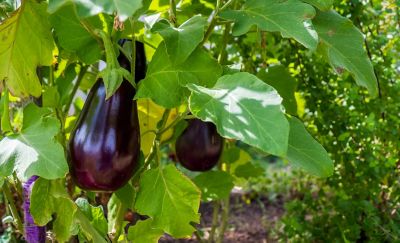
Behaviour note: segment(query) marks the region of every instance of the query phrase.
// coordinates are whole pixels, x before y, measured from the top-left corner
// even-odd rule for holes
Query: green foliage
[[[261,30],[271,32],[280,31],[283,37],[292,37],[308,48],[315,49],[318,43],[317,37],[309,28],[305,27],[304,22],[313,18],[315,14],[315,9],[309,5],[296,0],[279,1],[273,0],[257,1],[259,0],[247,0],[241,10],[228,10],[220,14],[224,18],[235,20],[235,24],[233,28],[233,35],[242,35],[248,32],[255,23]]]
[[[3,91],[1,101],[0,182],[15,174],[23,181],[36,174],[41,177],[34,184],[31,200],[31,213],[37,225],[46,225],[54,241],[67,242],[74,234],[82,242],[106,242],[110,241],[155,242],[165,233],[177,238],[190,237],[200,221],[199,206],[201,201],[225,205],[234,186],[270,192],[272,200],[280,192],[286,193],[286,213],[276,234],[287,241],[332,242],[366,240],[379,242],[398,241],[400,217],[397,212],[399,196],[398,141],[400,128],[399,109],[398,61],[400,57],[399,38],[395,16],[399,9],[393,2],[372,0],[369,4],[360,1],[342,2],[333,5],[333,0],[263,0],[179,1],[149,0],[41,1],[25,0],[18,10],[14,0],[0,2],[0,87]],[[131,38],[144,43],[148,62],[146,77],[137,84],[136,96],[140,118],[142,151],[145,155],[130,182],[111,194],[99,194],[77,189],[67,175],[68,168],[65,156],[70,133],[82,108],[82,100],[97,78],[103,78],[109,98],[126,78],[134,85],[135,70],[125,70],[117,61],[119,38]],[[214,123],[225,140],[224,150],[217,168],[209,172],[193,173],[173,164],[175,140],[185,127],[185,120],[195,117]],[[148,218],[127,223],[123,220],[128,210]],[[29,95],[39,97],[43,108],[33,105]],[[133,48],[122,48],[127,54],[135,57]],[[106,61],[106,69],[99,69],[100,60]],[[272,158],[278,161],[275,166],[265,163]],[[353,84],[353,77],[358,85],[366,87],[369,93]]]
[[[0,172],[2,176],[10,176],[15,171],[20,179],[24,181],[28,179],[33,175],[37,175],[47,179],[53,179],[62,178],[66,175],[68,168],[64,153],[63,148],[54,138],[59,131],[60,127],[59,121],[51,115],[51,110],[44,108],[39,108],[31,103],[24,110],[24,116],[23,127],[20,133],[7,136],[0,141]]]
[[[199,223],[199,216],[197,212],[200,202],[200,192],[193,183],[172,165],[169,165],[164,168],[157,168],[146,171],[140,181],[140,189],[137,195],[135,207],[139,213],[151,216],[155,227],[162,229],[167,233],[175,237],[186,237],[191,235],[194,229],[189,222]]]
[[[288,160],[295,166],[299,167],[311,174],[322,177],[327,177],[333,175],[333,165],[331,160],[328,154],[324,148],[308,134],[300,120],[293,117],[289,119],[290,126],[289,143],[287,155]]]
[[[230,193],[234,186],[233,179],[231,175],[225,172],[221,171],[210,171],[208,172],[202,173],[194,178],[193,177],[193,181],[196,185],[201,191],[202,200],[207,202],[208,201],[212,201],[220,199],[225,199],[229,197]]]
[[[238,73],[231,75],[226,75],[220,78],[212,89],[208,89],[204,87],[198,86],[192,84],[188,86],[192,93],[190,100],[190,108],[193,114],[203,120],[207,121],[211,121],[217,125],[218,132],[224,137],[237,139],[259,148],[267,152],[278,155],[286,155],[289,127],[281,108],[281,98],[273,88],[252,75],[247,73]]]
[[[168,55],[166,46],[163,41],[159,46],[150,63],[148,69],[145,79],[141,81],[136,98],[150,98],[156,103],[167,108],[173,108],[178,106],[189,96],[189,92],[185,86],[186,85],[192,83],[208,87],[213,86],[223,70],[215,60],[211,58],[209,54],[200,48],[196,49],[186,60],[186,61],[178,65],[173,64]]]
[[[51,35],[51,28],[46,11],[46,3],[37,3],[35,0],[26,0],[23,4],[12,16],[0,24],[0,37],[1,41],[0,50],[0,89],[5,81],[10,91],[17,96],[23,96],[32,95],[38,97],[41,93],[41,88],[39,80],[36,74],[36,67],[42,65],[51,65],[53,60],[53,56],[52,52],[54,45],[53,39]]]

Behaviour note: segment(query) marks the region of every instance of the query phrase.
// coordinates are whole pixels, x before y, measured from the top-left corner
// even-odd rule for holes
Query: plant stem
[[[4,90],[4,98],[3,109],[3,113],[1,116],[1,131],[4,133],[12,131],[12,128],[10,120],[9,109],[9,92],[7,87],[5,83],[3,86],[5,87]]]
[[[223,243],[222,242],[224,238],[224,234],[226,230],[228,221],[229,213],[230,201],[230,197],[227,197],[229,198],[223,200],[222,205],[223,205],[222,210],[222,215],[221,224],[217,241],[215,242],[219,243]]]
[[[223,64],[226,62],[227,56],[226,47],[228,43],[230,37],[231,25],[232,24],[228,23],[224,25],[226,26],[225,27],[223,35],[222,43],[220,49],[218,58],[218,62],[221,64]]]
[[[4,195],[6,198],[8,202],[11,212],[12,215],[17,228],[20,232],[22,234],[24,234],[24,230],[21,218],[19,214],[13,199],[13,197],[8,185],[7,181],[5,181],[2,188],[3,190]]]
[[[220,11],[222,11],[228,7],[229,7],[229,5],[233,3],[235,0],[230,0],[224,4],[220,9]]]
[[[170,0],[170,1],[169,18],[172,23],[173,23],[174,27],[177,27],[177,23],[176,10],[176,5],[175,0]]]
[[[134,23],[134,19],[132,18],[130,18],[132,35],[132,52],[130,58],[131,56],[131,73],[133,81],[134,84],[136,82],[135,78],[136,66],[136,43],[135,38]]]
[[[212,224],[208,242],[211,243],[215,242],[214,241],[216,229],[218,225],[218,219],[220,207],[219,201],[214,201],[213,203],[213,207]]]
[[[87,71],[88,67],[89,66],[83,65],[82,65],[77,79],[69,98],[69,99],[66,104],[64,108],[63,113],[67,116],[69,110],[72,103],[74,97],[77,91],[84,76]]]
[[[220,2],[222,0],[217,0],[216,6],[215,10],[211,13],[210,18],[210,22],[209,27],[208,27],[202,42],[201,41],[200,46],[203,46],[204,44],[209,38],[214,30],[214,29],[216,22],[216,16],[217,16],[219,12]]]
[[[158,146],[159,146],[162,134],[160,131],[164,130],[165,127],[170,113],[171,111],[170,109],[166,109],[163,114],[162,118],[159,124],[159,128],[157,130],[156,135],[153,141],[152,147],[149,154],[148,155],[145,160],[144,164],[134,175],[131,180],[133,184],[135,184],[139,178],[141,174],[145,171],[158,152]]]
[[[117,212],[117,216],[115,224],[115,233],[112,239],[112,242],[114,243],[118,242],[119,237],[121,233],[121,225],[123,221],[126,208],[124,207],[122,202],[120,202],[118,206]]]

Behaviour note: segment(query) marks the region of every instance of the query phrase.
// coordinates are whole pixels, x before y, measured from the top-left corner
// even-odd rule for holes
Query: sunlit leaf
[[[190,108],[193,114],[203,120],[213,122],[217,127],[218,132],[224,137],[240,140],[248,144],[259,148],[266,152],[276,155],[285,156],[287,148],[289,131],[289,126],[281,107],[282,100],[277,91],[253,75],[246,73],[238,73],[231,75],[226,75],[220,78],[213,88],[207,88],[192,84],[187,86],[192,92],[190,99]]]
[[[24,181],[34,175],[37,175],[47,179],[63,178],[68,171],[68,166],[64,154],[63,147],[54,138],[59,131],[60,125],[58,120],[50,115],[51,111],[44,108],[39,108],[31,103],[24,110],[24,115],[23,128],[20,133],[3,138],[0,142],[0,174],[3,176],[9,176],[15,171],[20,179]]]
[[[48,66],[52,64],[54,43],[46,9],[47,4],[44,2],[39,3],[33,0],[27,0],[22,2],[22,6],[9,18],[0,24],[0,90],[4,80],[12,93],[16,96],[25,96],[32,95],[38,97],[41,93],[41,86],[36,73],[37,66]]]
[[[221,17],[234,20],[235,24],[233,28],[233,34],[237,36],[242,35],[248,32],[252,26],[257,25],[261,30],[274,32],[279,31],[283,37],[292,37],[308,48],[315,49],[319,39],[312,29],[305,21],[312,19],[315,15],[315,9],[308,4],[295,0],[278,1],[276,0],[247,0],[241,10],[228,10],[221,13]]]
[[[135,225],[131,227],[129,227],[127,239],[136,243],[157,243],[159,239],[163,234],[164,233],[161,229],[154,227],[152,219],[146,219],[148,220],[141,221],[137,221]]]

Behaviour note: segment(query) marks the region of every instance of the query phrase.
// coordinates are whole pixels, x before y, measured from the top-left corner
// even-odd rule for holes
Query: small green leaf
[[[234,185],[232,176],[227,173],[223,171],[210,171],[208,172],[202,173],[194,178],[193,182],[198,186],[202,193],[202,200],[207,202],[215,200],[228,198],[232,189]]]
[[[157,32],[162,36],[165,42],[167,51],[168,54],[172,63],[176,65],[184,62],[196,48],[202,40],[204,36],[204,29],[207,23],[204,17],[198,16],[194,16],[185,22],[177,28],[171,26],[168,21],[164,20],[159,21],[153,26],[152,31]]]
[[[290,126],[289,145],[287,155],[288,160],[295,166],[300,168],[313,175],[321,177],[327,177],[332,175],[334,167],[333,162],[326,151],[306,130],[303,124],[296,118],[293,117],[289,119]]]
[[[51,110],[44,108],[39,108],[31,103],[24,110],[24,114],[23,127],[20,133],[3,138],[0,142],[0,176],[9,176],[15,171],[20,179],[24,181],[34,175],[49,179],[64,178],[68,170],[68,166],[64,154],[63,147],[54,138],[58,134],[60,127],[59,120],[50,116]]]
[[[75,202],[80,209],[85,215],[91,223],[94,228],[102,235],[107,235],[107,220],[105,219],[103,210],[102,206],[95,207],[89,204],[89,203],[86,199],[82,198],[78,198]]]
[[[136,98],[150,98],[156,103],[166,108],[173,108],[178,106],[189,96],[189,91],[184,86],[189,83],[198,84],[207,87],[211,87],[221,75],[222,69],[218,63],[205,51],[200,48],[196,49],[187,59],[185,62],[179,65],[173,65],[168,56],[165,43],[161,43],[159,46],[150,63],[148,69],[145,79],[140,82]]]
[[[146,219],[148,220],[141,221],[137,221],[136,224],[128,229],[128,240],[132,241],[136,243],[157,243],[159,239],[163,234],[164,233],[162,229],[156,228],[153,224],[153,220],[151,219]]]
[[[199,216],[198,211],[200,203],[200,192],[190,179],[185,176],[173,165],[169,165],[164,168],[158,168],[149,170],[143,173],[140,183],[140,189],[137,195],[135,206],[138,213],[149,216],[154,219],[153,226],[162,229],[167,233],[177,238],[188,237],[192,234],[195,229],[190,223],[192,222],[199,223]]]
[[[53,56],[52,52],[54,47],[54,43],[46,9],[47,3],[43,2],[39,3],[33,0],[22,1],[22,5],[16,12],[0,24],[0,81],[5,80],[10,92],[16,96],[25,96],[32,95],[39,98],[41,91],[41,86],[36,73],[37,66],[50,66],[53,60]],[[0,91],[4,83],[0,82]]]
[[[235,176],[243,178],[248,179],[252,177],[259,177],[265,175],[265,172],[263,168],[262,167],[253,165],[253,163],[249,162],[244,164],[243,164],[236,167],[235,172]]]
[[[321,39],[320,46],[326,56],[335,70],[339,73],[343,72],[343,69],[347,70],[352,74],[358,85],[366,87],[372,96],[376,96],[378,91],[377,86],[377,80],[371,63],[363,47],[364,39],[361,32],[353,25],[351,21],[332,10],[327,12],[319,12],[313,21],[315,28]]]
[[[280,31],[283,37],[292,37],[302,44],[306,47],[312,49],[316,49],[318,41],[318,37],[309,25],[305,25],[305,21],[312,19],[315,15],[315,9],[310,5],[297,0],[288,0],[284,1],[270,0],[247,0],[241,10],[227,10],[220,13],[221,17],[234,20],[235,24],[233,28],[233,34],[237,36],[247,33],[253,25],[257,25],[261,30],[273,32]]]
[[[220,135],[227,138],[240,140],[248,144],[259,148],[268,153],[280,156],[286,155],[288,141],[289,129],[289,125],[282,110],[281,104],[282,100],[277,91],[253,75],[248,73],[238,73],[231,75],[226,75],[220,78],[214,87],[210,89],[192,84],[187,86],[192,92],[189,102],[190,109],[195,116],[205,121],[209,121],[215,124]]]

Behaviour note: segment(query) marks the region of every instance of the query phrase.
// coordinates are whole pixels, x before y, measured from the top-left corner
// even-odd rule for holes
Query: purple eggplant
[[[125,185],[137,169],[140,152],[140,130],[138,118],[137,104],[133,99],[136,91],[126,79],[113,95],[105,101],[106,95],[106,91],[102,80],[100,78],[90,91],[75,127],[71,134],[69,145],[69,150],[70,172],[76,184],[83,189],[95,191],[114,191]],[[129,61],[121,54],[118,59],[122,67],[130,69]],[[145,70],[140,69],[136,66],[137,77],[141,75],[144,76]],[[141,60],[145,60],[144,56]]]
[[[34,182],[39,178],[36,176],[32,176],[28,181],[23,184],[23,192],[24,200],[23,204],[24,216],[24,224],[25,236],[26,242],[31,243],[44,243],[46,239],[46,228],[43,226],[37,226],[34,222],[33,218],[30,212],[30,197],[32,189]]]
[[[223,146],[223,139],[217,132],[215,125],[209,122],[204,122],[198,119],[191,119],[188,126],[177,139],[175,146],[177,158],[181,165],[191,171],[207,171],[213,168],[217,164],[222,152]]]

